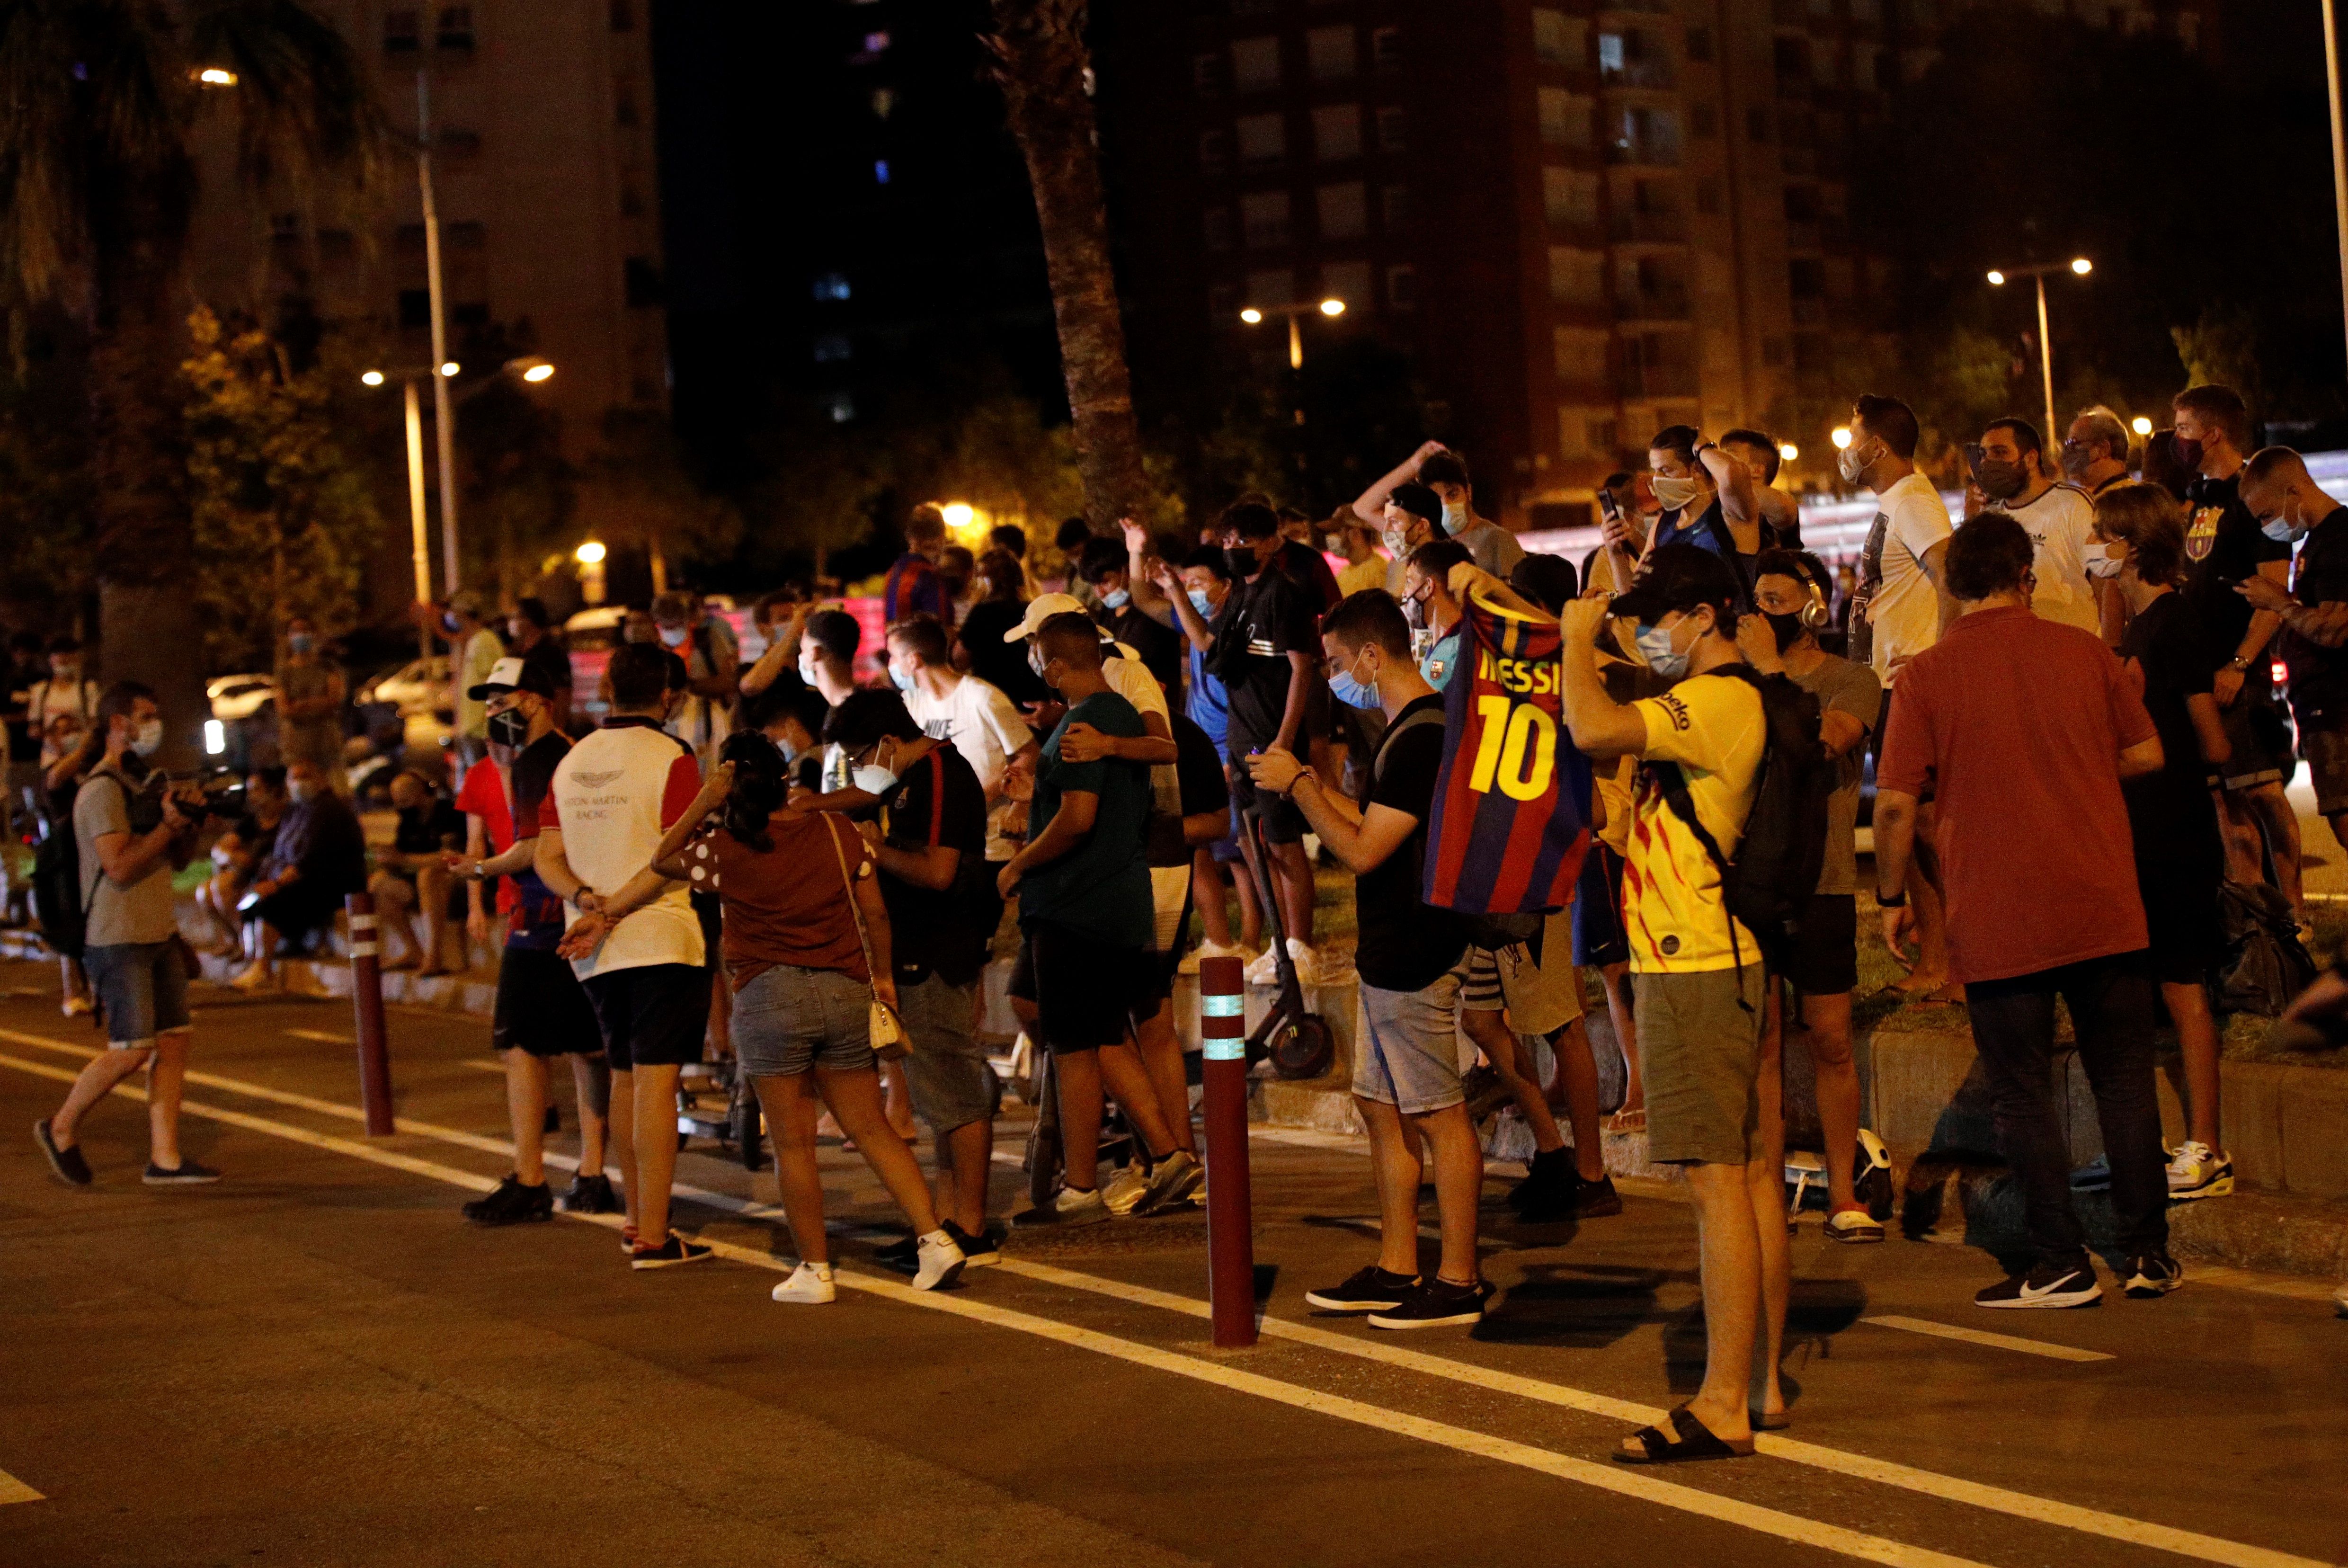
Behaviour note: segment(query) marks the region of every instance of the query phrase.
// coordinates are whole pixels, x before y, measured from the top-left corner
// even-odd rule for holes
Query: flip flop
[[[1644,1107],[1630,1110],[1619,1110],[1608,1118],[1604,1130],[1623,1136],[1645,1131],[1647,1128],[1647,1113]]]
[[[1753,1439],[1747,1438],[1733,1442],[1717,1437],[1683,1405],[1672,1410],[1667,1420],[1679,1438],[1675,1442],[1656,1427],[1643,1428],[1626,1437],[1613,1456],[1618,1463],[1660,1465],[1746,1457],[1756,1452]]]

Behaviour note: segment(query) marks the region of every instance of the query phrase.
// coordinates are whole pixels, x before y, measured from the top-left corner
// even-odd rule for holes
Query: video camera
[[[225,767],[188,772],[151,771],[128,797],[129,825],[133,832],[149,831],[163,821],[163,801],[167,795],[176,800],[182,815],[195,820],[232,820],[245,815],[247,789],[242,775]]]

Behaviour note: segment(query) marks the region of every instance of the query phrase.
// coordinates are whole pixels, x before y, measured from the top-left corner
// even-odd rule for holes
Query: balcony
[[[1618,294],[1615,303],[1615,313],[1618,321],[1685,321],[1691,318],[1690,298],[1685,288],[1681,286],[1665,286],[1643,290],[1626,291]]]
[[[1640,243],[1681,244],[1687,241],[1687,228],[1684,215],[1678,212],[1636,211],[1616,211],[1610,216],[1609,237],[1613,243]]]
[[[1623,60],[1618,65],[1601,65],[1601,86],[1609,90],[1673,90],[1677,87],[1676,74],[1670,57],[1658,55]]]

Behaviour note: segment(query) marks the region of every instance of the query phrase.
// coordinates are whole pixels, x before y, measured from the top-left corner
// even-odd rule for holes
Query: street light
[[[1778,450],[1780,460],[1790,463],[1797,460],[1799,457],[1799,449],[1794,443],[1787,442],[1780,445]]]
[[[608,552],[604,543],[598,540],[590,539],[576,546],[573,555],[581,569],[579,573],[583,600],[590,605],[602,604],[606,598],[605,562]]]
[[[2153,432],[2153,422],[2148,417],[2137,416],[2131,421],[2131,428],[2136,435],[2141,438],[2147,437]]]
[[[1342,315],[1347,307],[1343,300],[1333,296],[1311,303],[1244,307],[1239,314],[1241,321],[1248,325],[1260,325],[1268,315],[1286,317],[1289,335],[1289,361],[1292,369],[1301,369],[1303,362],[1302,338],[1299,322],[1303,315],[1315,313],[1332,318]]]
[[[1993,286],[2002,286],[2012,278],[2028,277],[2035,281],[2039,340],[2041,344],[2046,438],[2054,439],[2055,413],[2047,302],[2044,280],[2050,272],[2065,271],[2084,278],[2093,271],[2093,263],[2085,257],[2077,257],[2066,263],[2046,263],[2004,270],[1993,269],[1986,273],[1987,280]]]
[[[1851,430],[1847,427],[1838,427],[1832,429],[1830,438],[1832,445],[1838,450],[1848,449],[1852,445],[1853,436]]]

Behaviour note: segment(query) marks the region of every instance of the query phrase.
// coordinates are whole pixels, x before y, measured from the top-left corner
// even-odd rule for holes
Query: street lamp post
[[[2084,278],[2093,271],[2092,262],[2082,256],[2065,263],[2047,263],[2011,269],[1993,269],[1986,273],[1988,283],[2001,287],[2012,278],[2029,277],[2035,281],[2039,342],[2041,348],[2045,420],[2044,438],[2050,442],[2058,441],[2054,388],[2048,309],[2044,280],[2047,273],[2065,270]]]
[[[430,70],[420,68],[417,77],[417,165],[427,263],[432,362],[436,366],[448,364],[439,228],[431,161]],[[445,591],[454,593],[459,585],[458,514],[455,479],[451,403],[445,373],[433,380],[441,515]]]
[[[1250,325],[1260,325],[1268,315],[1286,317],[1289,343],[1289,362],[1292,369],[1301,370],[1303,362],[1303,341],[1299,323],[1303,316],[1315,314],[1333,318],[1342,315],[1347,307],[1342,299],[1328,297],[1313,303],[1245,307],[1240,313],[1242,322]]]
[[[2340,248],[2343,309],[2343,332],[2348,332],[2348,125],[2343,125],[2341,70],[2335,0],[2322,0],[2322,6],[2327,74],[2327,98],[2332,142],[2336,221]]]

